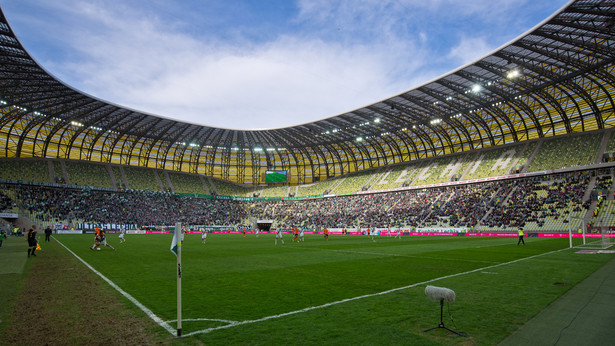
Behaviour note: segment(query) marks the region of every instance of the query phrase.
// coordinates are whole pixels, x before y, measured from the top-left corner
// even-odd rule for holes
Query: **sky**
[[[206,126],[250,130],[288,127],[336,116],[410,90],[480,58],[514,39],[540,23],[566,4],[565,0],[215,0],[0,0],[0,5],[10,25],[25,48],[42,67],[67,85],[102,100],[150,114]]]

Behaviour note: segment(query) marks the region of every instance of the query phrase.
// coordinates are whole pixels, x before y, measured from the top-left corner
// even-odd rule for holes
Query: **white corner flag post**
[[[181,248],[183,239],[182,232],[182,228],[181,223],[176,223],[175,229],[172,242],[170,251],[176,255],[177,261],[177,336],[180,337],[182,333],[181,320],[181,256]]]

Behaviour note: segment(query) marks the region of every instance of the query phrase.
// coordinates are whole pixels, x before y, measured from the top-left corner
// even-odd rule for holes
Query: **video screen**
[[[268,183],[286,183],[287,181],[287,171],[285,170],[267,170],[265,173],[265,182]]]

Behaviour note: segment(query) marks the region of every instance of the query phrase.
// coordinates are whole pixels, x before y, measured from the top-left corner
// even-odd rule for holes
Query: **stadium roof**
[[[305,183],[379,166],[557,135],[612,127],[614,119],[615,71],[615,0],[608,1],[574,0],[538,26],[486,56],[432,81],[379,102],[319,121],[284,128],[261,130],[236,130],[203,126],[165,118],[112,104],[74,89],[53,77],[28,54],[0,10],[0,157],[39,157],[73,159],[148,167],[201,174],[245,184],[259,184],[266,169],[288,170],[293,183]]]

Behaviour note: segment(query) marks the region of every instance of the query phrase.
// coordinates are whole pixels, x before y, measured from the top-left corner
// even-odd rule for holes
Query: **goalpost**
[[[582,238],[582,244],[574,246],[575,248],[594,249],[607,249],[615,245],[615,238],[611,238],[615,233],[611,229],[612,227],[608,225],[593,225],[589,227],[581,222],[579,228]],[[573,238],[572,224],[569,228],[570,247],[573,247],[572,237]]]

